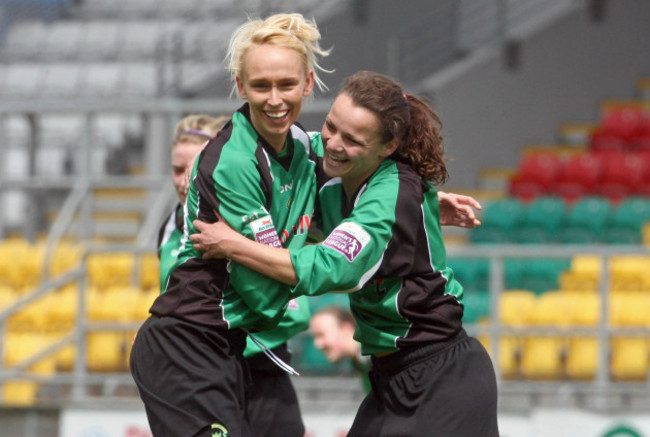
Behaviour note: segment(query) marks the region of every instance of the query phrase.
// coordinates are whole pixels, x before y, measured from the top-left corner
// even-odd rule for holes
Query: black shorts
[[[191,323],[171,317],[150,316],[137,333],[130,359],[131,371],[143,401],[151,430],[154,437],[186,437],[219,435],[219,431],[230,437],[250,437],[246,418],[245,399],[249,377],[242,354],[246,341],[246,334],[240,330],[222,330]]]
[[[247,409],[251,433],[256,437],[304,437],[305,429],[302,419],[297,396],[289,375],[281,369],[261,352],[247,360],[252,382],[249,388]],[[285,344],[271,350],[279,357],[289,365],[291,356]]]
[[[373,357],[371,375],[372,389],[361,404],[347,437],[409,437],[434,436],[449,437],[498,437],[496,379],[491,359],[481,344],[461,331],[454,339],[443,343],[433,343],[397,352],[381,358]]]

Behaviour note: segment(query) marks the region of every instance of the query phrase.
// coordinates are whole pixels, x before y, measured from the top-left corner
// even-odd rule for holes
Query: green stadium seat
[[[629,197],[622,201],[617,208],[613,211],[603,234],[603,242],[611,244],[642,244],[643,241],[642,232],[643,227],[646,222],[650,222],[650,197],[635,196]]]
[[[463,323],[476,323],[490,316],[490,295],[488,291],[471,290],[469,291],[465,291],[463,302],[464,306]]]
[[[610,203],[607,199],[597,196],[586,196],[577,200],[568,212],[564,221],[561,227],[556,234],[557,240],[562,243],[575,244],[591,244],[599,242],[600,237],[605,229],[612,209]]]
[[[489,268],[489,260],[482,258],[448,258],[448,264],[452,269],[454,273],[454,277],[460,282],[466,291],[472,291],[485,290],[488,288]]]
[[[530,259],[507,259],[505,265],[506,287],[514,289],[524,289],[533,291],[537,294],[550,290],[556,290],[559,286],[559,278],[562,272],[569,269],[571,264],[570,258],[534,258]]]
[[[472,230],[470,234],[470,238],[473,243],[508,243],[514,240],[512,233],[519,225],[525,211],[525,206],[518,198],[506,198],[487,204],[481,217],[482,225]]]
[[[521,224],[514,232],[514,240],[518,243],[548,243],[552,241],[555,233],[560,226],[564,218],[566,211],[565,203],[561,198],[553,196],[544,196],[536,199],[530,203],[522,218]]]

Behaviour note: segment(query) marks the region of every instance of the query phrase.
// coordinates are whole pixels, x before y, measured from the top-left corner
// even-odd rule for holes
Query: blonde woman
[[[303,99],[311,95],[315,84],[323,85],[317,74],[320,68],[316,57],[328,55],[319,45],[320,35],[315,23],[297,14],[278,14],[263,20],[250,20],[234,32],[230,43],[228,60],[238,95],[246,101],[215,138],[210,140],[196,160],[185,205],[184,235],[179,253],[163,286],[162,293],[152,305],[150,317],[139,330],[131,356],[131,370],[143,400],[153,435],[157,437],[226,435],[233,437],[253,435],[248,424],[246,395],[249,376],[242,354],[248,333],[276,327],[292,298],[289,287],[235,263],[206,259],[186,241],[187,235],[196,232],[192,224],[195,219],[213,223],[219,214],[246,237],[275,247],[296,248],[304,245],[316,195],[316,164],[307,133],[296,125]],[[287,366],[273,354],[267,352],[281,366]]]

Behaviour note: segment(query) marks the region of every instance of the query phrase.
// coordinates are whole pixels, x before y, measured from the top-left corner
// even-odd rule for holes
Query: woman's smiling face
[[[396,140],[384,142],[380,134],[380,122],[376,115],[364,107],[356,106],[350,96],[342,92],[335,100],[327,116],[321,132],[325,151],[323,164],[325,172],[331,177],[341,177],[343,186],[348,196],[352,195],[360,186],[396,148]]]
[[[248,101],[250,106],[251,120],[254,127],[261,136],[268,141],[271,146],[279,152],[283,149],[288,132],[291,126],[297,119],[301,109],[303,98],[310,95],[314,86],[313,72],[305,70],[304,62],[298,51],[288,48],[267,44],[252,46],[245,55],[241,77],[237,77],[238,90],[242,98]]]

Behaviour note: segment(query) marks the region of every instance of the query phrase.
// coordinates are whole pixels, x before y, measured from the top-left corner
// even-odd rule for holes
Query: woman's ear
[[[394,153],[398,146],[398,142],[397,139],[392,139],[392,140],[385,144],[384,147],[383,151],[380,153],[380,157],[384,158],[384,159],[389,157],[390,156]]]
[[[242,79],[238,76],[236,77],[236,81],[238,92],[241,98],[245,100],[247,99],[247,95],[245,89],[243,85]]]
[[[303,96],[305,97],[310,96],[312,92],[314,87],[314,74],[313,70],[310,70],[306,78],[306,85],[304,90],[303,91]]]

